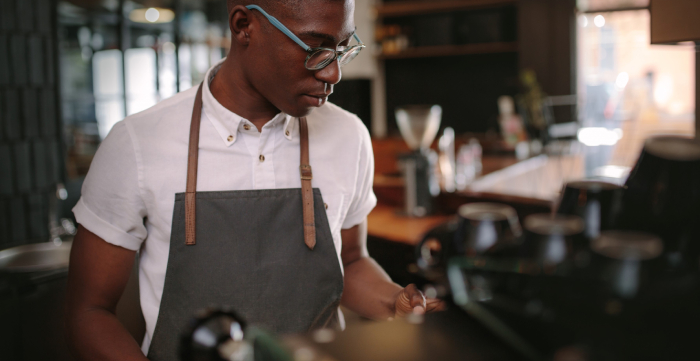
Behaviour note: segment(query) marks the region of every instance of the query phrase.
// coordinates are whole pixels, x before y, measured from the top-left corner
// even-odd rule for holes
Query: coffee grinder
[[[395,112],[398,127],[411,152],[399,156],[399,165],[404,179],[405,199],[405,212],[407,216],[419,217],[424,216],[433,212],[433,198],[439,194],[440,190],[438,181],[433,170],[437,160],[437,154],[429,148],[437,134],[441,122],[442,108],[438,105],[411,105],[397,108]]]

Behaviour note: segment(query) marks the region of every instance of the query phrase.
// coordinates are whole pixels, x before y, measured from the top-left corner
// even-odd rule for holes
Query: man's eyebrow
[[[337,39],[333,36],[329,34],[321,33],[313,31],[307,31],[300,33],[301,38],[302,37],[310,37],[322,39],[327,40],[333,43],[338,43]],[[355,33],[356,29],[356,27],[354,30],[343,39],[343,41],[348,39]]]

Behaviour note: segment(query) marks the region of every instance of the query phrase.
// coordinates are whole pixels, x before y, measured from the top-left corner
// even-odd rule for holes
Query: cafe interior
[[[445,310],[386,322],[371,321],[344,309],[346,329],[282,335],[246,323],[221,304],[192,317],[194,328],[181,338],[182,360],[557,360],[700,360],[700,140],[699,97],[700,2],[693,0],[355,0],[355,31],[367,47],[347,66],[328,101],[358,116],[370,133],[374,158],[374,192],[378,202],[367,218],[367,246],[369,253],[401,287],[413,283],[428,297],[442,299]],[[71,245],[78,226],[72,212],[97,149],[117,122],[201,83],[207,70],[228,55],[231,39],[225,0],[0,0],[0,360],[75,360],[66,344],[64,308]],[[119,319],[139,343],[145,334],[138,295],[138,278],[133,273],[116,311]]]

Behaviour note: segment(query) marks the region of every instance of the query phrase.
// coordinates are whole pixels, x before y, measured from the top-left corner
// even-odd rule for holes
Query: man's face
[[[308,53],[286,35],[277,29],[261,14],[251,10],[259,29],[256,36],[252,36],[246,54],[247,76],[254,89],[279,110],[296,117],[305,116],[314,108],[323,105],[332,91],[333,85],[340,81],[341,73],[337,60],[321,70],[312,71],[305,68],[304,64]],[[320,47],[337,49],[348,44],[355,30],[354,19],[354,0],[312,0],[302,1],[297,11],[272,8],[265,10],[285,25],[305,43],[311,48]]]

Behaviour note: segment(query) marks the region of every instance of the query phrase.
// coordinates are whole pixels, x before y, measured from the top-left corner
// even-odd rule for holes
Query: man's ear
[[[249,34],[252,20],[254,22],[252,11],[241,5],[235,5],[229,13],[229,25],[231,33],[232,42],[236,42],[241,45],[246,46],[248,45],[250,39]]]

